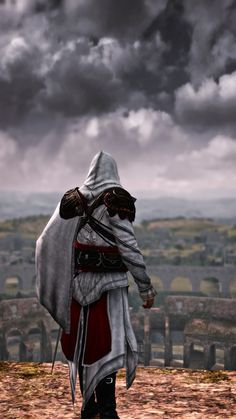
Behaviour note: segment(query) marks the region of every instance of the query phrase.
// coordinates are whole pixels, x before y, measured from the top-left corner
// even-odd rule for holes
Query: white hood
[[[111,155],[103,151],[101,151],[95,155],[90,165],[89,171],[85,181],[79,189],[84,194],[87,199],[93,199],[98,195],[104,190],[111,187],[122,187],[121,185],[116,162]]]

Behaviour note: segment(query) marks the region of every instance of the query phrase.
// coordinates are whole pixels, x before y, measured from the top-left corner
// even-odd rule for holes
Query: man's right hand
[[[153,306],[154,302],[154,298],[149,298],[145,300],[144,301],[143,308],[148,309],[146,308],[151,308]]]

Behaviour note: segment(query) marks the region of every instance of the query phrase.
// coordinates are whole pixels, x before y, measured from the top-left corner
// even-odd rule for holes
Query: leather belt
[[[79,271],[86,272],[127,272],[128,270],[123,261],[119,252],[118,248],[115,246],[101,246],[89,245],[81,243],[77,241],[74,242],[75,254],[75,273],[78,273]]]

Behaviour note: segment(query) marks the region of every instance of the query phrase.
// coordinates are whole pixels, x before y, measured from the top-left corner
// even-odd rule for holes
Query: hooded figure
[[[82,418],[91,418],[99,412],[102,419],[118,418],[115,399],[115,382],[117,370],[126,366],[126,385],[128,389],[133,382],[138,361],[138,351],[137,344],[130,320],[128,301],[128,285],[127,270],[131,273],[136,283],[145,308],[151,308],[156,293],[146,272],[146,268],[135,238],[132,222],[135,217],[135,200],[121,185],[115,160],[107,153],[102,151],[93,158],[86,180],[82,186],[68,191],[62,199],[37,242],[36,249],[36,290],[39,301],[49,312],[62,329],[61,344],[69,366],[72,398],[74,404],[77,375],[78,371],[83,401],[81,414]]]

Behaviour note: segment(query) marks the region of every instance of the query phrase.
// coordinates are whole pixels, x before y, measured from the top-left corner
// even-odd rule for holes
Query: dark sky
[[[63,191],[82,183],[93,155],[101,150],[111,153],[118,163],[122,185],[138,196],[174,196],[190,198],[236,197],[236,1],[230,0],[118,0],[0,0],[0,189],[46,191],[59,190]]]

